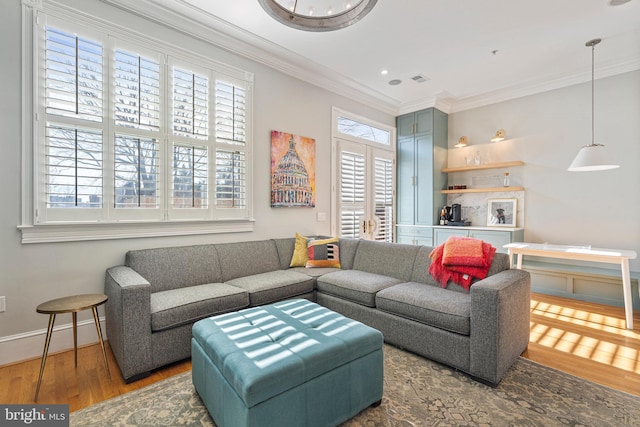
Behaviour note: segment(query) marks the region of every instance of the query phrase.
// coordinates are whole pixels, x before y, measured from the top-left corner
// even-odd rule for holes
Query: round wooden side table
[[[48,301],[37,306],[36,312],[50,315],[48,327],[37,386],[34,401],[37,401],[40,388],[47,355],[56,315],[66,313],[72,313],[73,325],[74,347],[75,366],[77,369],[77,312],[88,309],[92,310],[98,336],[102,350],[108,377],[110,380],[110,373],[99,320],[98,315],[97,307],[105,303],[108,299],[107,295],[101,294],[85,294],[65,297]]]

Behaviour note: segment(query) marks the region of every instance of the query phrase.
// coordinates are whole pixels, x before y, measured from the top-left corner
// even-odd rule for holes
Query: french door
[[[394,168],[394,154],[392,150],[379,148],[374,146],[334,138],[334,160],[336,167],[336,179],[333,186],[337,213],[333,226],[335,234],[344,237],[393,242],[394,204],[395,185]]]

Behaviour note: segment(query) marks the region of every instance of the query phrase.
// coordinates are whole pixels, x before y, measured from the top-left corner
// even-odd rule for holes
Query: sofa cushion
[[[370,307],[375,307],[375,296],[377,292],[388,287],[401,283],[399,279],[377,274],[354,270],[341,270],[321,276],[317,280],[317,288],[321,292],[340,297]]]
[[[468,336],[470,332],[471,297],[468,293],[455,292],[437,287],[414,282],[408,282],[387,288],[377,293],[376,298],[376,307],[380,310],[442,329]]]
[[[280,270],[280,263],[278,253],[275,242],[272,240],[243,242],[219,244],[215,246],[217,251],[222,273],[222,281],[227,282],[237,278],[259,274],[271,271]]]
[[[413,269],[415,259],[419,249],[419,246],[363,240],[359,243],[353,265],[353,269],[391,277],[404,281],[408,281]]]
[[[274,244],[275,243],[280,263],[280,269],[285,269],[289,268],[294,251],[295,242],[295,238],[292,237],[288,238],[283,238],[273,239]]]
[[[329,268],[331,267],[323,268],[313,268],[299,267],[295,267],[290,270],[315,278],[319,277],[323,275],[342,270],[338,268]]]
[[[340,261],[342,269],[353,269],[353,265],[356,253],[359,245],[362,240],[361,239],[345,238],[340,238]]]
[[[214,245],[193,245],[195,246],[172,247],[127,251],[125,264],[135,270],[151,284],[152,292],[156,292],[179,288],[210,283],[222,282],[221,266]]]
[[[246,290],[249,294],[250,305],[254,306],[261,305],[297,296],[307,293],[312,292],[314,288],[314,279],[307,275],[290,270],[279,270],[242,277],[228,281],[227,284]]]
[[[212,315],[224,313],[249,306],[249,297],[247,292],[243,289],[220,283],[212,283],[175,289],[152,293],[150,298],[151,320],[151,331],[159,331],[176,327],[180,325],[191,323]]]

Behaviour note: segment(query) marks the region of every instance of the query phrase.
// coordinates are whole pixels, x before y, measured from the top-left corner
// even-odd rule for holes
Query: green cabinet
[[[437,223],[440,210],[446,203],[446,196],[440,192],[446,188],[446,174],[441,171],[447,164],[447,135],[448,115],[434,108],[424,110],[399,116],[397,120],[398,139],[397,144],[397,190],[396,195],[397,217],[396,225],[409,226],[431,226]],[[419,233],[411,237],[411,233],[417,229],[397,227],[398,241],[417,241],[423,239]]]
[[[433,246],[433,239],[432,235],[433,231],[432,227],[421,227],[401,226],[397,226],[396,242],[406,244],[416,245]]]
[[[443,243],[451,236],[470,237],[482,240],[489,243],[496,248],[498,253],[507,253],[507,249],[502,248],[506,244],[518,241],[524,241],[524,229],[520,228],[505,230],[484,229],[478,228],[471,229],[460,227],[434,227],[433,236],[434,247]]]

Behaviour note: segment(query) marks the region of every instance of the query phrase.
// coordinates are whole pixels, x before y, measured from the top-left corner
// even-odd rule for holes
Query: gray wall
[[[613,170],[594,172],[568,172],[567,168],[581,147],[591,142],[591,86],[590,82],[452,114],[449,117],[449,148],[463,135],[469,136],[470,146],[460,149],[452,148],[449,153],[449,166],[463,166],[465,155],[479,153],[492,162],[515,160],[523,160],[526,166],[510,168],[511,185],[524,185],[525,210],[524,221],[525,241],[561,244],[590,245],[597,247],[635,250],[640,255],[640,70],[597,80],[595,84],[595,142],[604,144],[611,157],[619,162],[621,167]],[[490,137],[500,128],[507,130],[507,139],[499,143],[489,143]],[[630,262],[631,271],[640,271],[640,258]],[[488,171],[482,173],[493,174],[502,172]]]
[[[3,0],[0,28],[3,65],[0,69],[0,92],[2,96],[0,119],[3,151],[0,160],[0,201],[0,295],[6,296],[8,310],[0,315],[0,338],[46,329],[48,317],[35,312],[36,305],[47,300],[71,294],[102,292],[105,268],[123,263],[126,250],[140,248],[287,237],[293,237],[296,231],[307,234],[330,234],[330,166],[331,110],[334,106],[394,127],[395,117],[286,75],[208,44],[158,26],[95,1],[67,0],[78,8],[115,21],[161,40],[168,40],[179,46],[184,46],[222,62],[254,73],[254,209],[255,225],[254,232],[250,233],[43,244],[21,244],[18,226],[21,220],[21,194],[19,178],[21,173],[21,118],[20,114],[21,80],[21,15],[20,0]],[[315,209],[274,209],[270,207],[270,132],[274,129],[316,138],[317,195]],[[316,221],[316,212],[327,212],[327,221]],[[70,316],[60,316],[55,325],[70,323]],[[90,318],[90,310],[79,313],[79,320]]]

